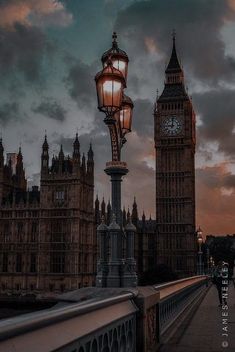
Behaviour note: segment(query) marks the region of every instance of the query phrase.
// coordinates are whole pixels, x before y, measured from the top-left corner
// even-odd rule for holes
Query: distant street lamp
[[[206,254],[207,268],[207,275],[211,274],[210,273],[210,250],[208,246],[207,246],[206,250]]]
[[[199,251],[198,249],[198,269],[197,271],[198,275],[203,275],[203,269],[202,264],[203,266],[202,259],[202,252],[201,248],[203,241],[202,235],[202,231],[200,227],[200,225],[197,231],[197,235],[198,247]]]
[[[114,31],[113,36],[112,48],[105,52],[102,57],[103,68],[95,77],[98,102],[98,109],[105,113],[104,123],[108,126],[111,140],[112,156],[112,161],[106,163],[105,173],[111,177],[112,191],[112,211],[114,216],[108,229],[106,228],[103,221],[102,227],[98,227],[98,235],[102,233],[102,239],[100,246],[104,243],[104,230],[106,234],[106,246],[110,237],[110,250],[101,250],[102,256],[102,260],[98,262],[97,277],[96,282],[97,286],[108,287],[137,286],[137,277],[135,272],[134,249],[132,245],[133,233],[134,229],[131,223],[131,219],[129,219],[129,225],[126,229],[126,245],[128,258],[123,258],[123,241],[124,237],[121,210],[121,187],[122,177],[128,173],[127,164],[121,160],[121,149],[126,140],[125,135],[131,131],[133,104],[132,100],[123,93],[126,86],[129,59],[126,53],[118,47],[116,34]],[[110,257],[108,259],[108,253],[110,253]]]
[[[210,256],[210,275],[212,275],[214,267],[214,261],[212,256]]]

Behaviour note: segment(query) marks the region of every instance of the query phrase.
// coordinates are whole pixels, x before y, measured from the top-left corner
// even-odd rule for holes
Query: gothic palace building
[[[35,186],[28,192],[21,150],[19,150],[14,175],[12,170],[11,159],[7,165],[4,161],[4,148],[0,140],[0,239],[1,246],[0,251],[0,293],[4,293],[61,292],[94,284],[96,265],[96,235],[94,225],[93,197],[94,193],[94,165],[92,148],[89,148],[87,162],[84,155],[80,161],[80,145],[77,134],[73,144],[73,155],[65,157],[62,146],[58,156],[53,158],[49,166],[49,148],[46,137],[42,147],[41,164],[41,173],[40,190]]]

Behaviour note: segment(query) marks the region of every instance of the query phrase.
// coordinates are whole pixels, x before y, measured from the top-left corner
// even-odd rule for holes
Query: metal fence
[[[162,299],[161,298],[158,307],[158,313],[157,311],[158,316],[159,326],[158,324],[159,337],[164,334],[169,327],[174,324],[176,320],[190,304],[194,303],[193,302],[207,285],[207,278],[204,277],[200,280],[192,284],[192,283],[179,290],[176,291]],[[159,290],[161,286],[158,286]]]

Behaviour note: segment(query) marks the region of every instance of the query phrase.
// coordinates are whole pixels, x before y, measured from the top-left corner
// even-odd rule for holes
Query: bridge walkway
[[[200,305],[195,312],[193,310],[187,319],[183,322],[175,334],[171,337],[167,343],[160,347],[159,351],[162,352],[235,352],[235,288],[233,283],[230,282],[228,294],[228,311],[219,306],[218,294],[215,285],[212,285],[203,299]],[[227,332],[228,336],[221,336]],[[228,316],[222,316],[224,315],[228,312]]]

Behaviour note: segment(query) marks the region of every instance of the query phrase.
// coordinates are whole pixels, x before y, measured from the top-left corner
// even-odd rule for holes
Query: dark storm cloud
[[[20,72],[27,81],[35,82],[42,78],[42,66],[45,65],[45,58],[51,58],[52,54],[55,50],[55,46],[48,38],[47,34],[42,29],[48,26],[61,27],[69,25],[73,17],[67,10],[62,2],[58,0],[6,0],[0,0],[0,75],[9,74],[16,77]]]
[[[91,142],[95,151],[95,158],[97,158],[97,163],[96,167],[100,170],[100,165],[106,161],[110,158],[109,141],[109,137],[108,130],[103,121],[103,114],[97,111],[95,113],[95,117],[92,130],[88,132],[80,134],[79,129],[78,132],[81,152],[87,153],[89,146]],[[72,152],[73,143],[74,141],[76,132],[74,132],[74,136],[70,137],[65,137],[61,134],[55,133],[52,142],[53,143],[59,146],[62,144],[65,152],[70,153]]]
[[[0,29],[0,71],[3,76],[6,74],[15,75],[19,72],[29,81],[35,81],[39,79],[41,66],[45,55],[51,54],[53,51],[52,46],[48,42],[45,35],[37,28],[27,27],[18,23],[14,25],[14,30],[7,31],[9,30]]]
[[[152,136],[152,139],[154,135],[153,131],[154,127],[153,128],[154,123],[153,118],[153,106],[151,102],[149,100],[145,99],[138,99],[134,101],[133,120],[133,129],[141,136]]]
[[[170,0],[158,1],[153,0],[149,1],[139,1],[134,3],[126,9],[120,12],[115,27],[120,34],[128,40],[129,47],[132,48],[130,54],[134,58],[143,55],[155,49],[157,53],[164,54],[165,60],[168,60],[169,50],[170,33],[174,27],[177,34],[177,42],[178,52],[182,54],[184,65],[188,66],[188,70],[197,78],[207,83],[213,83],[223,80],[230,80],[235,71],[235,62],[234,58],[225,54],[225,46],[221,34],[221,30],[225,21],[234,20],[235,16],[234,10],[231,6],[232,1],[210,0],[189,0],[174,1]]]
[[[235,176],[231,172],[227,170],[227,165],[225,164],[219,164],[221,165],[217,165],[210,167],[208,167],[200,168],[196,170],[196,174],[198,178],[203,184],[207,186],[207,188],[213,189],[217,188],[219,189],[222,187],[229,189],[231,188],[235,188]]]
[[[0,125],[5,125],[9,122],[13,120],[17,120],[19,116],[19,105],[16,103],[15,102],[11,103],[6,102],[0,106]]]
[[[219,151],[223,152],[232,157],[234,157],[235,153],[235,135],[233,131],[235,127],[235,90],[224,89],[222,90],[213,90],[200,94],[194,94],[194,104],[199,115],[201,115],[202,123],[203,123],[198,129],[198,135],[201,142],[206,141],[217,141],[219,144]]]
[[[68,76],[64,79],[68,87],[70,96],[76,101],[79,107],[88,107],[96,102],[97,98],[96,99],[96,94],[94,78],[97,71],[97,62],[90,66],[85,64],[79,61],[73,63],[69,70]]]
[[[47,98],[47,99],[43,101],[37,106],[33,106],[32,109],[33,112],[38,113],[45,116],[58,121],[63,122],[66,118],[66,110],[56,101],[51,98]]]
[[[225,177],[224,187],[227,188],[235,188],[235,176],[234,174],[230,174]]]

